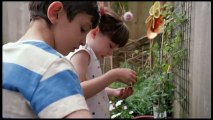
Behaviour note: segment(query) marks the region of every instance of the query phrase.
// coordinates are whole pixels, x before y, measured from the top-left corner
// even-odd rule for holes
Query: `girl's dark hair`
[[[101,32],[102,33],[110,38],[112,41],[113,42],[119,46],[119,47],[123,47],[128,41],[129,37],[129,31],[127,27],[120,17],[114,12],[110,9],[106,7],[104,7],[104,13],[101,17],[100,22],[100,24],[98,25]]]
[[[98,6],[96,1],[84,2],[80,1],[82,2],[76,1],[77,2],[71,1],[59,1],[62,2],[63,6],[69,20],[70,21],[72,21],[75,16],[79,13],[86,13],[92,16],[93,16],[92,21],[92,28],[94,28],[98,25],[100,17],[99,12]],[[52,25],[47,16],[47,10],[49,6],[53,1],[31,1],[33,2],[29,2],[30,20],[30,21],[33,20],[43,18],[47,22],[48,26]]]

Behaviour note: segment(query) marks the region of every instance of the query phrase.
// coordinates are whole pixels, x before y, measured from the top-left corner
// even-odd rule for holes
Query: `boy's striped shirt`
[[[84,109],[88,109],[84,98],[82,92],[79,81],[70,62],[62,55],[55,50],[50,46],[44,42],[36,40],[30,40],[26,41],[21,41],[14,43],[8,43],[3,46],[3,117],[10,117],[14,111],[14,113],[19,112],[18,117],[27,117],[28,113],[26,113],[27,109],[29,103],[35,113],[39,117],[56,118],[60,118],[64,117],[70,113],[77,110]],[[23,109],[12,109],[8,106],[13,106],[13,104],[22,107],[26,107]],[[23,102],[24,99],[27,102]],[[13,116],[16,117],[16,115]]]

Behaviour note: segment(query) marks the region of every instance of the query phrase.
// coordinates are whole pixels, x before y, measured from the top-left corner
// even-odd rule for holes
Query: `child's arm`
[[[106,93],[107,91],[108,96],[113,96],[118,98],[119,99],[125,99],[131,95],[132,95],[133,91],[132,87],[119,88],[115,88],[117,89],[106,87],[108,88],[105,88]]]
[[[122,82],[126,84],[132,84],[136,82],[136,72],[132,70],[125,68],[119,68],[113,69],[102,75],[91,80],[86,80],[86,76],[87,68],[89,64],[89,55],[87,52],[83,51],[79,51],[72,57],[71,61],[78,75],[81,82],[82,90],[83,88],[83,93],[86,99],[93,96],[104,89],[112,83],[116,81],[118,81]]]
[[[70,60],[76,71],[79,78],[80,82],[82,82],[86,81],[86,76],[87,70],[89,63],[90,57],[88,53],[86,51],[82,50],[74,54]]]
[[[83,118],[92,118],[92,117],[88,110],[78,110],[80,111],[76,111],[72,113],[65,117],[66,118],[79,118],[80,115],[82,119]]]

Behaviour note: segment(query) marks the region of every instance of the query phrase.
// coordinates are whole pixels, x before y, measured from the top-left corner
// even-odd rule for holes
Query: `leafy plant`
[[[110,112],[112,115],[119,112],[121,114],[114,118],[131,118],[138,115],[142,115],[153,114],[153,106],[157,105],[158,106],[156,110],[161,113],[165,111],[170,115],[172,115],[173,109],[173,101],[178,99],[174,97],[175,88],[176,88],[174,81],[174,75],[177,71],[179,65],[181,65],[185,55],[186,55],[186,49],[183,47],[182,42],[183,38],[181,33],[178,27],[184,22],[186,22],[185,15],[173,12],[173,8],[169,1],[160,8],[165,10],[162,13],[164,24],[162,28],[163,32],[156,38],[153,40],[155,41],[153,47],[150,48],[150,52],[149,56],[150,60],[150,64],[146,64],[146,66],[144,66],[142,71],[139,66],[132,63],[131,64],[126,61],[121,64],[121,67],[125,67],[130,68],[136,71],[138,76],[137,77],[137,83],[133,86],[134,94],[123,101],[121,105]],[[124,86],[124,84],[114,83],[110,86],[117,87]],[[110,98],[115,104],[118,100]],[[127,106],[128,109],[122,110],[123,106]],[[133,113],[129,115],[128,111],[133,111]],[[153,60],[153,64],[151,67],[151,60]]]

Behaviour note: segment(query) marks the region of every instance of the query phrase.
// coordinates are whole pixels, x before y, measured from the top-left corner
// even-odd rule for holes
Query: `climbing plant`
[[[183,37],[181,31],[179,30],[182,24],[187,21],[184,14],[175,13],[172,5],[170,2],[166,2],[161,8],[161,16],[163,24],[160,26],[161,32],[159,32],[157,36],[150,43],[150,48],[149,59],[147,59],[148,63],[140,69],[142,67],[132,64],[134,63],[129,63],[125,60],[121,65],[121,67],[125,67],[133,69],[137,72],[137,82],[133,86],[134,93],[131,96],[121,102],[123,103],[118,106],[115,106],[118,101],[116,98],[110,98],[111,101],[115,108],[111,112],[111,116],[116,114],[115,118],[132,118],[139,115],[152,115],[156,113],[154,112],[161,113],[167,113],[163,116],[158,116],[162,114],[157,114],[157,118],[170,116],[171,118],[173,111],[173,104],[174,100],[180,100],[180,98],[175,98],[174,94],[176,86],[174,80],[174,73],[177,72],[178,67],[182,64],[183,59],[186,54],[186,49],[182,46]],[[120,87],[126,85],[119,83],[113,83],[110,87]],[[153,106],[156,109],[153,112]]]

